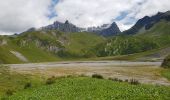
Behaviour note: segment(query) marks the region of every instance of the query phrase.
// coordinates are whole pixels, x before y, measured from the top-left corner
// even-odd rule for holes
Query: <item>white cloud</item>
[[[21,32],[26,30],[31,27],[38,27],[44,25],[42,24],[47,24],[49,22],[48,19],[47,14],[49,13],[48,11],[48,7],[50,4],[50,0],[1,0],[0,5],[0,34],[11,34],[17,32]]]

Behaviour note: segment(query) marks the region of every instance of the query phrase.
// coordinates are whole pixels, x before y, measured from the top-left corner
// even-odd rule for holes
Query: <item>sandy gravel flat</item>
[[[136,79],[140,81],[141,83],[150,84],[169,85],[170,85],[170,83],[167,79],[163,78],[160,74],[160,71],[163,70],[163,69],[159,67],[161,64],[161,62],[139,62],[119,61],[76,61],[70,61],[66,62],[56,62],[44,63],[40,63],[20,64],[13,64],[7,65],[11,67],[11,71],[15,71],[20,73],[46,76],[47,77],[52,76],[56,76],[75,75],[88,75],[90,76],[95,73],[103,75],[106,78],[110,78],[110,77],[114,78],[118,78],[123,80],[128,79]]]

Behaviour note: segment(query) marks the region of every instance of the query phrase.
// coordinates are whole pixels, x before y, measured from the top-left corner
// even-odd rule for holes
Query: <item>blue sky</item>
[[[55,7],[59,1],[60,0],[52,0],[52,1],[49,7],[50,14],[48,15],[49,19],[50,19],[57,16],[57,14],[55,10]]]
[[[0,4],[0,34],[8,34],[19,33],[24,31],[32,27],[36,27],[37,28],[51,24],[55,21],[65,22],[65,20],[69,20],[72,23],[80,27],[85,27],[83,28],[94,26],[99,26],[103,24],[111,24],[112,22],[116,22],[122,31],[127,29],[134,25],[137,20],[147,15],[150,16],[154,15],[158,12],[164,12],[170,10],[170,0],[115,0],[2,0]]]

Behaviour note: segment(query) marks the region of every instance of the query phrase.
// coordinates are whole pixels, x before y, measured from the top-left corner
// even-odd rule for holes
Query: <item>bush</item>
[[[130,84],[135,85],[139,85],[140,84],[138,80],[135,79],[131,79],[130,82]]]
[[[125,82],[129,82],[129,80],[127,79],[125,79]]]
[[[32,87],[32,84],[29,82],[25,84],[24,89],[26,89]]]
[[[13,95],[14,91],[9,89],[8,89],[5,94],[8,96],[9,96]]]
[[[123,80],[116,78],[110,78],[108,79],[116,82],[123,82]]]
[[[162,64],[162,67],[165,68],[170,68],[170,56],[169,56],[165,58]]]
[[[103,79],[104,79],[102,75],[97,74],[93,74],[92,77],[92,78]]]
[[[54,76],[52,77],[47,79],[46,81],[46,85],[50,85],[55,83],[56,78]]]

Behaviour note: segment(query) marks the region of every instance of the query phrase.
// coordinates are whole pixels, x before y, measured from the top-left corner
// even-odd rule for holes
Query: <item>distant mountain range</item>
[[[88,32],[97,33],[98,35],[107,36],[113,36],[119,34],[117,33],[121,33],[121,30],[120,32],[119,28],[115,22],[114,22],[111,24],[105,24],[101,26],[95,27],[82,28],[78,27],[75,25],[71,23],[67,20],[66,19],[65,23],[63,23],[56,21],[52,24],[47,26],[41,27],[40,30],[54,30],[54,29],[64,32],[68,33],[79,32]],[[27,31],[31,31],[35,29],[33,28],[32,28]]]
[[[151,16],[146,16],[141,19],[139,19],[135,25],[129,29],[123,32],[121,32],[119,28],[116,23],[116,22],[111,23],[113,24],[103,24],[102,26],[94,27],[82,28],[75,25],[71,23],[67,20],[63,23],[58,21],[56,21],[52,24],[47,26],[41,27],[40,30],[57,30],[68,33],[79,32],[87,32],[96,33],[96,34],[108,37],[109,36],[113,36],[121,34],[131,35],[132,34],[140,33],[144,32],[148,30],[157,23],[162,20],[165,20],[170,21],[170,11],[168,11],[164,13],[160,12],[159,11],[156,15],[149,17]],[[34,28],[32,28],[27,31],[33,31],[37,29]]]

